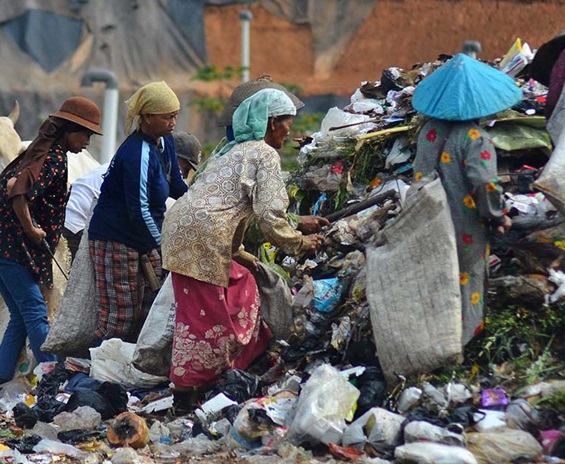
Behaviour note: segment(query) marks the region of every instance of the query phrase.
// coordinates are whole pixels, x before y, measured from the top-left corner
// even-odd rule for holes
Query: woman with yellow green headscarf
[[[99,320],[96,334],[100,340],[118,338],[135,342],[156,293],[150,286],[147,278],[142,271],[140,259],[149,260],[158,278],[161,274],[161,261],[159,251],[161,243],[161,230],[168,196],[177,199],[186,192],[187,186],[181,176],[172,135],[180,108],[179,99],[165,82],[154,82],[139,88],[127,102],[126,133],[132,132],[118,149],[104,177],[99,198],[93,213],[88,232],[90,253],[94,264],[97,294],[99,301]]]
[[[256,258],[243,250],[242,240],[247,224],[255,218],[268,240],[288,253],[294,254],[317,250],[322,238],[316,234],[304,235],[289,224],[286,215],[289,200],[281,174],[278,152],[290,130],[296,110],[292,101],[283,91],[265,88],[243,101],[233,115],[234,140],[208,161],[189,189],[168,212],[163,225],[163,266],[172,272],[172,282],[177,306],[170,378],[175,385],[176,404],[181,406],[188,395],[180,392],[207,385],[226,369],[233,368],[245,369],[265,350],[272,335],[262,318],[257,284],[250,270],[257,266]]]

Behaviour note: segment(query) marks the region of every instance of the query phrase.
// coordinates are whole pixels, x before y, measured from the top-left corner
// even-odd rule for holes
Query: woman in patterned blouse
[[[96,104],[84,97],[71,97],[63,103],[59,111],[51,115],[42,125],[37,136],[26,151],[9,164],[0,175],[0,215],[2,222],[0,229],[0,292],[10,312],[10,319],[0,346],[0,383],[4,383],[13,377],[19,355],[28,336],[34,356],[38,362],[55,361],[55,356],[40,350],[49,330],[47,307],[40,290],[40,285],[52,287],[53,280],[50,250],[56,250],[63,224],[67,197],[67,152],[78,153],[88,146],[92,133],[102,135],[100,124],[100,110]]]
[[[172,272],[172,280],[177,307],[170,379],[175,385],[177,400],[188,396],[178,393],[209,384],[222,372],[230,368],[245,369],[265,350],[272,335],[261,316],[259,296],[256,282],[249,269],[257,266],[257,258],[243,250],[242,241],[246,227],[251,220],[256,220],[269,241],[289,253],[295,254],[314,251],[319,247],[323,237],[316,234],[304,235],[289,224],[285,212],[288,205],[288,198],[281,174],[280,159],[276,149],[281,147],[292,125],[296,109],[290,98],[281,90],[263,89],[243,101],[233,115],[234,139],[209,160],[187,192],[168,212],[163,225],[162,240],[163,266]]]

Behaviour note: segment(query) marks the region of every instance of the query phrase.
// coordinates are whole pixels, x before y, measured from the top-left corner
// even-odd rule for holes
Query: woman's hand
[[[320,231],[324,227],[329,226],[330,224],[329,220],[323,217],[317,216],[300,216],[298,224],[297,229],[304,234],[314,234]]]
[[[46,236],[46,232],[40,227],[32,226],[30,229],[26,230],[24,228],[24,232],[27,238],[36,246],[41,248],[42,246],[42,241]]]
[[[317,251],[324,242],[324,237],[318,234],[311,234],[305,236],[306,241],[307,245],[305,249],[306,253],[313,253]]]
[[[12,199],[12,206],[21,225],[24,233],[26,236],[35,246],[40,247],[42,246],[42,241],[46,236],[46,232],[39,226],[35,223],[31,215],[25,195],[18,195]]]
[[[496,226],[495,231],[496,233],[500,235],[504,235],[508,232],[512,225],[512,221],[507,215],[503,215],[503,220],[500,224]]]

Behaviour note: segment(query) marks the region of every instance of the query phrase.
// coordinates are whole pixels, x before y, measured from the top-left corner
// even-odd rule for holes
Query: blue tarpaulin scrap
[[[82,21],[62,16],[51,12],[31,8],[21,15],[0,25],[0,29],[7,36],[11,38],[20,49],[28,55],[47,72],[52,71],[67,59],[77,48],[81,40],[82,32]]]

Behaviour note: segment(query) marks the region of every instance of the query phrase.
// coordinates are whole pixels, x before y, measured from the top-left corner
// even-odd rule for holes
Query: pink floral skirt
[[[222,372],[231,368],[245,369],[267,348],[272,333],[261,316],[257,285],[253,276],[247,269],[232,260],[228,288],[207,283],[173,272],[172,279],[176,305],[176,314],[170,378],[176,387],[195,387],[209,384]]]

